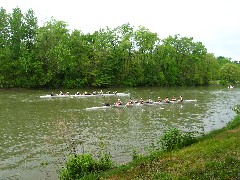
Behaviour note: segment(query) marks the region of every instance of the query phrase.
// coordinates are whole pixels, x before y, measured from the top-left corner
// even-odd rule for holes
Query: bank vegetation
[[[127,23],[112,29],[108,27],[98,30],[93,33],[84,33],[80,30],[70,30],[65,22],[56,20],[53,18],[40,27],[33,10],[29,9],[27,12],[23,13],[20,8],[16,7],[8,14],[4,8],[0,8],[0,88],[9,88],[13,87],[26,88],[77,88],[86,87],[137,86],[188,86],[207,85],[213,83],[219,82],[223,84],[229,83],[234,84],[239,80],[240,73],[240,66],[238,62],[224,56],[216,57],[212,53],[208,51],[202,42],[197,42],[191,37],[182,37],[178,34],[164,38],[146,28],[141,26],[136,28]]]

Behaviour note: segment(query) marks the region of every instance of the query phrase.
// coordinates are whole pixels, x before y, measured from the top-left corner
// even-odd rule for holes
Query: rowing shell
[[[196,100],[187,100],[179,101],[181,100],[173,101],[169,101],[169,103],[162,101],[163,102],[158,102],[148,103],[151,104],[165,104],[178,103],[192,102],[196,102],[198,100],[194,99]]]
[[[111,106],[100,106],[98,107],[94,107],[86,108],[86,110],[90,110],[99,109],[105,109],[113,107]]]
[[[53,95],[55,96],[49,95],[42,95],[44,96],[40,96],[40,98],[71,98],[71,96],[69,95]]]
[[[124,105],[117,105],[103,106],[94,107],[86,108],[86,110],[94,110],[101,109],[116,108],[122,108],[135,107],[139,107],[147,105],[151,105],[149,104],[134,103],[136,104]],[[153,105],[155,104],[150,104],[152,105]]]
[[[109,106],[102,106],[94,107],[86,108],[86,110],[91,110],[104,109],[112,108],[117,107],[118,108],[129,107],[125,105],[111,105]]]
[[[73,95],[55,95],[53,96],[49,95],[45,95],[39,97],[41,98],[70,98],[79,97],[77,98],[86,97],[94,97],[109,96],[130,96],[130,94],[128,93],[118,93],[116,94],[99,94],[93,95],[95,94],[83,95],[75,95],[77,94]]]

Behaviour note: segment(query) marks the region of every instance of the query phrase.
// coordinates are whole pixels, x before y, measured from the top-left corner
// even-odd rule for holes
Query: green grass
[[[240,116],[236,116],[226,127],[212,132],[198,139],[198,142],[189,146],[176,151],[164,152],[160,151],[154,152],[149,156],[143,157],[132,162],[102,173],[100,174],[87,176],[83,179],[110,179],[114,180],[121,179],[167,179],[215,179],[240,179]]]

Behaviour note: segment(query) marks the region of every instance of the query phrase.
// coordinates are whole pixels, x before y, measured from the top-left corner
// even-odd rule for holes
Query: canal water
[[[147,153],[146,147],[148,147],[152,144],[156,144],[163,131],[171,127],[175,127],[184,131],[193,131],[199,134],[207,133],[212,130],[221,128],[227,124],[236,114],[231,108],[240,103],[240,88],[228,89],[224,86],[210,86],[206,87],[151,87],[133,88],[103,89],[104,92],[111,91],[130,93],[130,97],[121,97],[111,96],[107,97],[103,96],[80,98],[40,98],[41,95],[49,94],[53,91],[57,94],[61,89],[53,90],[32,90],[20,89],[0,90],[0,179],[58,179],[58,171],[66,161],[66,157],[75,150],[78,153],[92,153],[96,158],[103,147],[99,144],[104,144],[105,150],[110,153],[115,164],[121,164],[131,161],[131,155],[134,148],[140,153]],[[146,106],[141,106],[87,110],[85,108],[101,106],[108,100],[112,105],[119,97],[123,102],[127,102],[131,96],[134,101],[142,98],[146,101],[149,97],[153,100],[157,100],[159,96],[162,98],[176,96],[177,98],[181,95],[188,100],[197,100],[192,102]],[[74,90],[61,90],[65,92],[69,91],[72,95],[78,92],[83,93],[85,90],[89,92],[100,91],[100,89],[76,89]]]

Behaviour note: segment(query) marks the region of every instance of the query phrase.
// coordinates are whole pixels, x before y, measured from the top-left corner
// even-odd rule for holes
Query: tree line
[[[30,88],[56,88],[61,87],[65,88],[96,87],[127,86],[188,86],[207,85],[214,81],[219,80],[223,83],[234,83],[239,80],[240,64],[222,56],[216,58],[213,53],[208,53],[206,47],[200,42],[194,42],[193,37],[182,37],[179,35],[170,36],[160,39],[158,34],[151,32],[146,28],[141,26],[136,28],[127,23],[112,29],[108,27],[99,30],[92,33],[84,33],[80,30],[69,30],[66,23],[62,21],[58,21],[53,18],[40,27],[38,25],[38,20],[31,8],[24,14],[19,7],[13,9],[11,13],[7,13],[3,7],[0,11],[0,87],[5,88],[17,87]]]

